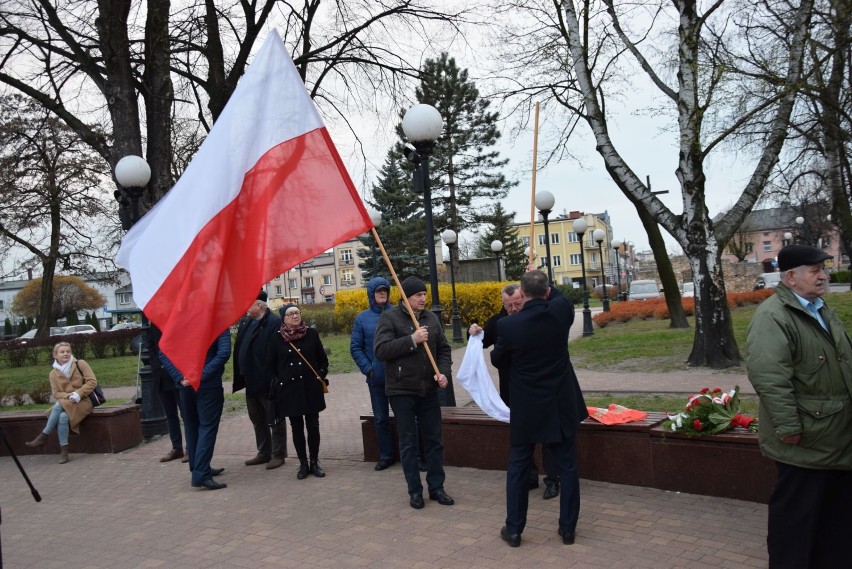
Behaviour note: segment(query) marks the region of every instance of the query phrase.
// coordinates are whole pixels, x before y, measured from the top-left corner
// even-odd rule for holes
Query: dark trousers
[[[389,419],[389,401],[385,393],[384,385],[378,386],[368,385],[371,401],[371,405],[374,418],[374,423],[380,459],[388,461],[392,460],[393,456],[393,442]]]
[[[211,463],[224,403],[224,391],[222,385],[218,385],[201,387],[197,392],[191,388],[185,387],[179,388],[179,395],[182,415],[184,419],[185,435],[189,460],[189,467],[192,473],[192,483],[197,484],[211,478]]]
[[[567,437],[563,436],[562,441],[548,445],[551,449],[558,474],[561,482],[559,527],[565,533],[574,533],[579,515],[580,503],[579,480],[576,457],[576,440],[574,435]],[[528,473],[533,460],[534,444],[511,445],[508,468],[506,490],[507,498],[507,509],[506,526],[510,533],[522,533],[525,527],[529,500],[528,483]]]
[[[178,412],[178,400],[179,398],[177,390],[162,390],[159,393],[166,418],[169,437],[173,448],[177,450],[183,450],[182,434],[180,420]]]
[[[423,487],[419,471],[419,461],[417,428],[418,422],[424,448],[427,487],[430,493],[443,488],[445,479],[443,464],[443,448],[441,430],[441,412],[437,392],[424,397],[412,395],[393,395],[388,398],[394,413],[398,435],[400,456],[409,494],[422,493]]]
[[[300,462],[306,462],[308,459],[308,449],[309,451],[311,460],[318,460],[318,456],[320,444],[319,413],[314,413],[301,416],[294,416],[289,418],[292,432],[293,444]],[[307,427],[307,449],[306,444],[305,431]]]
[[[849,567],[852,562],[845,546],[852,535],[852,471],[822,470],[809,469],[776,462],[778,470],[778,479],[769,503],[768,530],[767,543],[770,569],[794,569]]]
[[[558,468],[556,464],[554,455],[550,445],[542,444],[542,460],[546,482],[559,482]],[[534,461],[533,461],[530,468],[529,479],[530,484],[537,484],[538,482],[539,471]]]
[[[274,419],[269,400],[264,398],[245,397],[249,418],[252,423],[254,430],[258,455],[267,458],[285,458],[287,454],[287,437],[286,424],[282,422],[276,425],[268,426]]]

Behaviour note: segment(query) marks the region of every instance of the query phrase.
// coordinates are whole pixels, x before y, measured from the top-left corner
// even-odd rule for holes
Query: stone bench
[[[644,421],[609,426],[590,419],[581,423],[577,437],[577,451],[580,477],[584,479],[739,499],[766,503],[774,485],[775,475],[774,463],[760,454],[755,433],[733,433],[698,439],[673,434],[658,426],[667,416],[662,413],[650,413]],[[445,465],[504,471],[508,463],[509,447],[509,425],[490,418],[477,407],[454,408],[446,407],[441,409]],[[361,415],[364,461],[378,461],[379,457],[372,414]],[[398,460],[398,444],[393,416],[390,417],[394,442],[394,460]],[[541,473],[541,456],[537,449],[536,460]]]
[[[138,404],[97,407],[80,425],[80,435],[71,434],[69,440],[69,452],[74,453],[117,453],[140,444],[142,439],[140,408]],[[23,444],[33,439],[43,430],[46,420],[46,410],[37,411],[17,411],[0,413],[0,426],[15,455],[48,454],[59,454],[59,445],[55,431],[50,436],[45,447],[34,449]],[[8,450],[5,445],[0,445],[0,456],[8,456]]]

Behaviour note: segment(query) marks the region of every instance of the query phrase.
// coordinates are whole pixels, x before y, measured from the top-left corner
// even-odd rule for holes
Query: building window
[[[314,280],[313,277],[305,277],[304,280],[304,288],[313,288],[314,284]]]
[[[131,295],[128,293],[117,293],[117,300],[119,305],[129,305],[130,303],[130,299]]]
[[[323,275],[323,285],[331,285],[331,275]]]
[[[764,241],[763,244],[763,251],[766,252],[771,252],[772,250],[772,246],[771,241]]]
[[[335,297],[332,295],[326,295],[324,298],[324,302],[327,303],[333,304],[334,302]]]
[[[747,242],[745,245],[745,247],[746,253],[750,253],[753,252],[753,243],[751,242]]]
[[[568,231],[567,236],[568,243],[574,243],[578,242],[578,237],[576,233],[577,232],[569,232]]]
[[[295,289],[297,286],[297,281],[295,278],[291,278],[290,280],[289,278],[289,285],[288,285],[290,289]]]
[[[354,271],[353,269],[343,269],[341,272],[341,279],[344,285],[350,285],[354,284],[355,280]]]
[[[276,285],[275,288],[275,294],[280,297],[282,293],[282,288],[280,285]]]
[[[352,262],[353,258],[351,249],[345,249],[341,250],[341,259],[343,262],[350,263]]]
[[[4,310],[4,300],[0,300],[0,310]]]
[[[581,263],[581,255],[579,254],[570,254],[569,257],[569,263],[572,265],[580,265]]]
[[[545,245],[545,235],[543,234],[541,234],[537,236],[538,244],[542,246]]]
[[[560,267],[561,265],[561,256],[556,255],[552,257],[552,266],[555,267]]]
[[[551,239],[551,244],[556,245],[560,244],[559,243],[559,233],[553,233],[550,235]]]
[[[524,246],[529,246],[530,242],[530,240],[529,236],[523,236],[522,239]]]

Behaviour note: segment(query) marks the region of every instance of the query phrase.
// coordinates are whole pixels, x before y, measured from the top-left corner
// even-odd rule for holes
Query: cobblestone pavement
[[[276,470],[242,464],[254,455],[253,432],[245,411],[224,416],[213,464],[226,470],[217,480],[229,484],[223,491],[191,489],[188,469],[178,461],[162,464],[157,461],[170,447],[165,437],[115,455],[73,454],[68,465],[58,465],[56,456],[21,456],[21,461],[44,500],[36,504],[10,457],[0,458],[2,524],[0,530],[5,568],[241,568],[289,567],[447,569],[646,567],[685,568],[766,567],[766,507],[762,504],[581,480],[582,507],[575,546],[564,546],[557,534],[558,500],[542,501],[540,489],[532,492],[527,528],[520,548],[510,548],[498,537],[505,515],[505,472],[448,467],[446,488],[457,504],[448,508],[428,500],[425,510],[411,510],[400,465],[379,473],[363,460],[359,416],[369,410],[369,395],[359,374],[332,376],[327,410],[321,414],[322,460],[328,477],[297,480],[295,458]],[[690,372],[690,384],[684,387],[684,374],[602,374],[579,371],[583,389],[618,391],[643,385],[650,391],[689,391],[712,376],[747,386],[743,377]],[[109,399],[130,398],[133,388],[108,389]],[[458,405],[469,403],[467,393],[456,383]],[[454,351],[455,366],[461,361],[463,350]]]

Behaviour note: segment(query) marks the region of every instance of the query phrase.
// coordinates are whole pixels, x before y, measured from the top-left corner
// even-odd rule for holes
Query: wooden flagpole
[[[415,330],[420,328],[419,324],[413,310],[410,305],[407,298],[404,293],[401,284],[379,237],[375,227],[371,227],[371,232],[374,238],[393,279],[395,284],[400,292],[401,297],[414,324]],[[427,342],[422,344],[425,349],[436,376],[441,374]]]
[[[535,202],[537,166],[537,150],[538,138],[539,116],[540,103],[536,101],[535,108],[534,131],[533,158],[532,160],[531,199],[530,229],[529,233],[530,237],[529,244],[528,264],[533,265],[535,256],[534,249]]]

